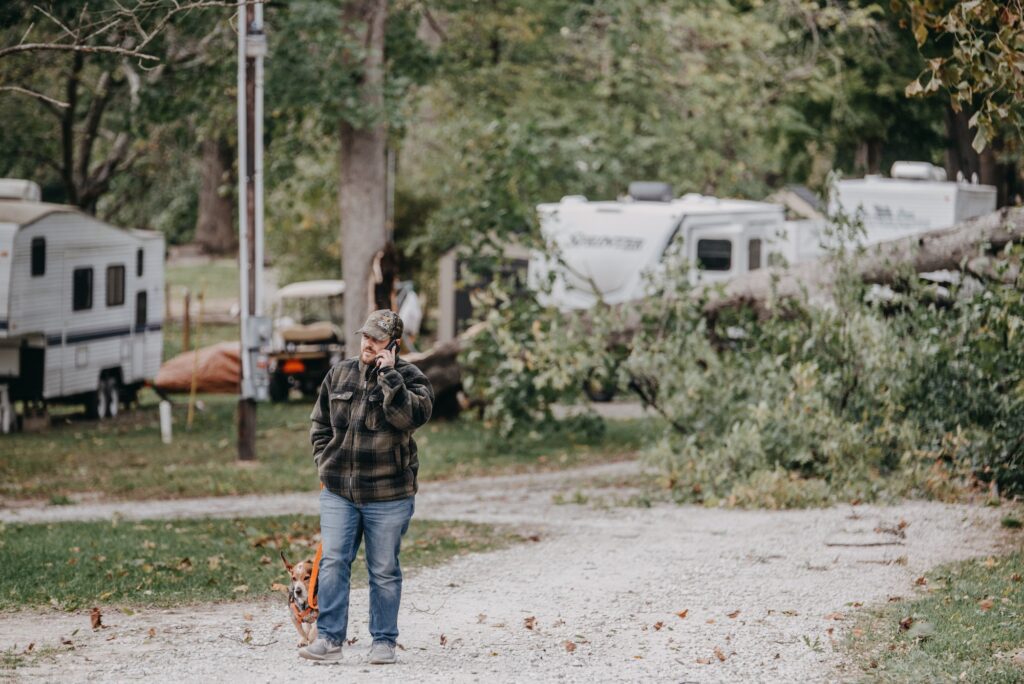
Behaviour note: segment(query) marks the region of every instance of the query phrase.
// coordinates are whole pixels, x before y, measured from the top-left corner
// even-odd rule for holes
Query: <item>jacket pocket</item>
[[[333,426],[337,429],[346,429],[349,424],[351,415],[353,391],[345,391],[343,392],[331,392],[330,399],[331,421]]]
[[[383,408],[383,393],[379,391],[370,394],[367,398],[366,413],[364,424],[367,429],[374,432],[386,429],[386,423]]]

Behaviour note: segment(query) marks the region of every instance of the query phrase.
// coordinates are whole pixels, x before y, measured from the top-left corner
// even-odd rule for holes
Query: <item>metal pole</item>
[[[255,218],[254,229],[255,246],[254,257],[255,304],[253,312],[256,316],[264,315],[264,290],[263,275],[264,253],[264,206],[263,185],[264,179],[263,156],[264,62],[263,53],[258,53],[255,58],[255,87],[254,165]],[[263,15],[263,3],[254,5],[254,13],[253,31],[264,34]]]
[[[240,304],[240,330],[241,390],[237,413],[238,459],[242,461],[255,461],[255,437],[256,407],[252,391],[252,371],[249,350],[251,345],[249,320],[255,311],[254,275],[253,271],[255,194],[253,184],[255,155],[253,153],[255,114],[253,110],[255,96],[255,61],[247,55],[246,45],[250,26],[255,18],[255,7],[240,0],[238,16],[239,37],[237,87],[238,95],[238,181]]]

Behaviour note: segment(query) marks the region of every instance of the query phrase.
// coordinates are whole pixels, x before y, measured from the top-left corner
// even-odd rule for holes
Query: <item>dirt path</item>
[[[279,682],[298,675],[310,682],[349,677],[358,681],[613,681],[654,679],[676,681],[834,681],[851,675],[831,643],[848,629],[857,605],[913,596],[913,579],[937,563],[991,553],[999,533],[998,510],[927,503],[785,512],[738,511],[657,505],[649,509],[555,504],[554,496],[574,493],[579,483],[636,473],[636,464],[620,463],[579,470],[427,484],[417,499],[417,517],[513,524],[541,535],[539,541],[492,553],[461,557],[444,566],[412,573],[407,577],[400,621],[400,663],[390,668],[372,668],[364,663],[368,647],[366,590],[354,591],[349,636],[359,637],[339,666],[318,666],[296,658],[296,639],[281,599],[139,612],[130,616],[112,610],[103,617],[109,628],[93,633],[87,612],[0,614],[0,648],[58,646],[61,654],[17,670],[17,676],[36,681],[214,681]],[[315,495],[304,495],[218,500],[216,513],[227,515],[315,510]],[[201,514],[209,500],[120,504],[124,516]],[[107,515],[113,511],[95,506],[57,507],[64,514]],[[905,538],[874,531],[881,523],[894,526],[905,520]],[[51,509],[19,510],[18,519],[54,514]],[[621,491],[588,491],[593,502]],[[74,650],[60,642],[69,637]]]

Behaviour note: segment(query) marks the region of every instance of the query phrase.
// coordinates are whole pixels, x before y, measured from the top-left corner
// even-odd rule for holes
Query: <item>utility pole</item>
[[[242,373],[237,414],[238,460],[255,461],[256,400],[266,400],[268,382],[265,350],[269,337],[269,324],[263,313],[263,59],[267,51],[263,22],[263,2],[240,0],[238,16],[239,43],[238,48],[237,102],[239,171],[238,178],[241,367]]]

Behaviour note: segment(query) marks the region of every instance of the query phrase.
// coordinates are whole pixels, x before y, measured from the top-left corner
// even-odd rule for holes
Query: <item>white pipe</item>
[[[246,94],[246,57],[247,11],[245,0],[239,0],[238,19],[237,121],[238,161],[238,203],[239,237],[240,324],[242,380],[240,386],[242,398],[250,398],[251,374],[248,350],[249,346],[248,333],[249,304],[248,291],[247,186],[247,155]]]
[[[264,91],[264,69],[263,54],[258,54],[255,60],[255,150],[255,208],[255,314],[260,317],[264,312],[264,285],[263,281],[264,241],[263,140]],[[263,4],[259,3],[254,6],[255,13],[254,30],[264,33],[263,18]]]

